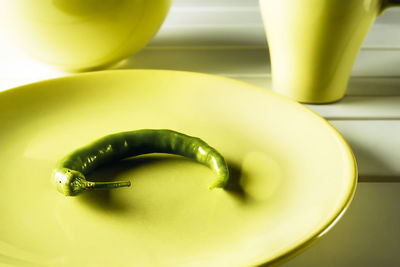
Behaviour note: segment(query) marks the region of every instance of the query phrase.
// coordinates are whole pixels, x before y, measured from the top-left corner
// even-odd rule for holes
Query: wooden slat
[[[382,96],[400,96],[400,77],[351,77],[348,86],[346,94],[348,96],[375,96],[373,97]],[[270,89],[272,88],[271,81],[271,76],[268,74],[256,76],[257,75],[226,75],[229,77],[245,81],[256,85]]]
[[[351,77],[348,86],[347,91],[347,95],[358,96],[400,96],[400,77]]]
[[[354,65],[352,73],[353,76],[371,77],[384,76],[382,77],[400,76],[400,70],[399,66],[400,58],[400,49],[362,49],[359,53]]]
[[[145,68],[168,69],[175,69],[227,75],[265,75],[270,73],[270,69],[269,58],[267,48],[226,47],[222,46],[213,48],[191,47],[193,48],[177,47],[148,48],[131,57],[119,66],[119,68]],[[400,61],[400,50],[374,49],[362,49],[357,58],[352,72],[352,76],[363,77],[400,77],[400,69],[398,65]]]
[[[196,0],[174,0],[173,4],[174,6],[191,8],[206,7],[212,8],[219,7],[252,7],[257,5],[258,4],[258,0],[244,0],[246,1],[240,0],[204,0],[200,1]]]
[[[235,1],[226,0],[212,1],[192,1],[175,1],[167,18],[161,30],[151,44],[153,46],[163,46],[167,45],[178,46],[196,46],[200,45],[207,46],[229,45],[234,46],[240,45],[257,46],[261,46],[265,45],[266,41],[260,9],[257,0]],[[400,48],[400,8],[392,8],[383,13],[374,23],[369,32],[362,47],[375,48]]]
[[[399,210],[400,196],[400,183],[360,183],[358,186],[354,199],[347,212],[332,230],[324,237],[304,252],[281,266],[283,267],[303,267],[314,266],[335,267],[339,266],[344,267],[348,267],[361,266],[365,267],[388,266],[400,266],[400,214]]]
[[[193,71],[209,73],[232,76],[241,76],[245,75],[250,76],[263,77],[270,74],[270,64],[267,48],[262,47],[258,48],[236,47],[215,47],[211,49],[199,47],[150,47],[145,49],[121,63],[118,68],[126,69],[133,68],[140,68],[171,69]],[[359,54],[352,73],[353,77],[400,77],[400,69],[398,65],[400,61],[400,50],[372,49],[362,49]],[[12,52],[20,56],[16,57],[9,55],[2,57],[3,63],[0,67],[0,79],[8,79],[43,76],[59,74],[50,67],[34,61],[20,54],[16,50]]]
[[[154,47],[163,46],[196,47],[200,46],[205,47],[228,46],[241,46],[262,47],[266,46],[266,38],[264,33],[264,29],[262,25],[255,25],[243,23],[242,25],[237,25],[233,24],[227,25],[190,25],[174,27],[165,26],[148,46]],[[232,16],[236,16],[237,14],[232,12]]]
[[[135,68],[145,68],[185,70],[190,71],[210,73],[226,75],[262,75],[270,72],[267,49],[252,49],[221,47],[214,49],[203,49],[199,48],[187,49],[182,48],[174,49],[147,49],[130,58],[118,67],[126,69]]]
[[[371,28],[363,44],[363,47],[368,48],[395,48],[400,49],[400,12],[391,12],[390,15],[397,15],[395,23],[386,23],[385,20],[379,21],[377,20]],[[389,21],[394,20],[390,17]],[[386,17],[385,15],[381,17]]]
[[[389,120],[400,119],[400,96],[380,96],[376,97],[364,96],[345,96],[342,100],[336,103],[321,105],[305,105],[307,106],[319,114],[327,119],[336,120]]]
[[[400,120],[387,121],[383,120],[371,121],[364,121],[350,120],[348,121],[329,121],[343,136],[347,140],[355,155],[359,170],[359,177],[360,181],[372,181],[376,182],[383,181],[396,181],[400,182],[400,166],[399,162],[400,156]]]

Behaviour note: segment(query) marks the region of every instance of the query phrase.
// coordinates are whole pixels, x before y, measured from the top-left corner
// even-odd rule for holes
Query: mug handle
[[[382,7],[382,11],[381,13],[388,8],[396,6],[400,6],[400,0],[384,0],[383,3]]]

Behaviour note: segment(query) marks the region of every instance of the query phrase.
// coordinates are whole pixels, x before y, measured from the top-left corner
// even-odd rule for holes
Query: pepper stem
[[[93,182],[87,181],[86,184],[86,188],[87,190],[96,189],[110,189],[124,187],[129,187],[131,186],[131,182],[129,181],[124,181],[106,182]]]

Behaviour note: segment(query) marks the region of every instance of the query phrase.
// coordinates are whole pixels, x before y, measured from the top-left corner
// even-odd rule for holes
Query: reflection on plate
[[[351,201],[356,185],[356,167],[352,152],[341,136],[325,121],[301,105],[263,89],[242,82],[210,75],[171,71],[141,70],[99,72],[46,81],[17,88],[0,94],[0,160],[2,193],[0,197],[1,224],[0,233],[0,262],[23,265],[54,266],[97,265],[114,266],[244,266],[281,261],[302,250],[326,232],[341,216]],[[232,178],[227,190],[208,190],[209,183],[215,178],[208,168],[182,157],[157,154],[128,159],[103,168],[92,174],[90,178],[100,180],[115,179],[132,181],[132,187],[110,191],[89,192],[77,197],[67,198],[57,192],[50,183],[50,173],[55,162],[68,152],[106,134],[143,128],[167,128],[200,137],[221,152],[227,158]]]

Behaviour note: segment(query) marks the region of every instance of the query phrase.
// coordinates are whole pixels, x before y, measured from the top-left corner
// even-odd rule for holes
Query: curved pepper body
[[[85,175],[91,172],[102,165],[125,158],[144,154],[155,153],[165,153],[179,155],[191,158],[213,170],[217,178],[210,188],[225,187],[229,178],[229,173],[227,165],[222,155],[201,139],[170,130],[160,130],[145,129],[140,130],[124,132],[108,135],[74,151],[63,158],[57,165],[53,172],[53,179],[56,183],[58,191],[66,195],[75,195],[87,189],[100,188],[112,188],[124,186],[130,186],[129,182],[96,183],[86,181]]]

